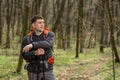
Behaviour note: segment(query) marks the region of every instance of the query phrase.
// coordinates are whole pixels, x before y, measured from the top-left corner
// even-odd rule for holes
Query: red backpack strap
[[[34,41],[32,39],[32,33],[34,29],[31,27],[29,33],[27,34],[30,38],[30,42]],[[44,29],[44,39],[46,39],[47,34],[48,36],[49,30],[46,26]]]
[[[27,34],[30,38],[30,42],[34,41],[32,39],[32,33],[34,29],[31,27],[29,33]]]
[[[46,26],[46,28],[44,28],[44,39],[46,39],[47,34],[48,36],[49,30]]]

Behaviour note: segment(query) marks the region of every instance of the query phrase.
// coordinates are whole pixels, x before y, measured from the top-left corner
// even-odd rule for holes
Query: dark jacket
[[[27,66],[27,70],[30,72],[36,72],[34,73],[38,72],[42,72],[43,70],[43,65],[40,63],[39,62],[44,60],[48,60],[49,57],[52,56],[52,49],[51,49],[53,46],[54,41],[55,37],[54,33],[53,32],[49,32],[47,36],[46,35],[46,39],[44,39],[44,34],[43,33],[40,35],[36,35],[35,32],[32,32],[32,40],[34,41],[30,42],[30,37],[29,36],[25,36],[22,41],[22,49],[27,45],[31,43],[33,44],[33,47],[29,52],[25,53],[26,52],[22,53],[22,55],[24,59],[29,61],[29,65]],[[45,50],[45,54],[43,55],[38,55],[40,56],[35,55],[35,50],[39,49],[40,48],[41,48]],[[45,71],[52,70],[53,69],[53,65],[48,64],[48,68],[45,68]]]

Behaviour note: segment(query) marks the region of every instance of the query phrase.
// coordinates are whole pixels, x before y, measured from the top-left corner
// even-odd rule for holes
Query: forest
[[[56,80],[120,80],[120,24],[120,0],[0,0],[0,80],[27,80],[27,72],[28,71],[24,70],[24,66],[26,63],[22,56],[21,49],[21,44],[23,37],[27,35],[27,34],[30,30],[31,26],[31,20],[33,16],[38,15],[42,16],[44,18],[45,22],[45,27],[49,28],[50,30],[51,31],[55,33],[55,40],[53,49],[54,49],[53,53],[55,58],[54,71],[55,77],[56,75]]]

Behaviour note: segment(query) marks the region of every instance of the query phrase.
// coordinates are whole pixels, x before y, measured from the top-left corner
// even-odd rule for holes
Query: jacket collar
[[[35,31],[33,31],[32,34],[34,36],[39,36],[43,34],[43,31],[40,35],[36,35]]]

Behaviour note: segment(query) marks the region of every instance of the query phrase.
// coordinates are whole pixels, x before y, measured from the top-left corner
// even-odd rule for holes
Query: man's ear
[[[33,29],[35,26],[35,24],[33,22],[32,25]]]

